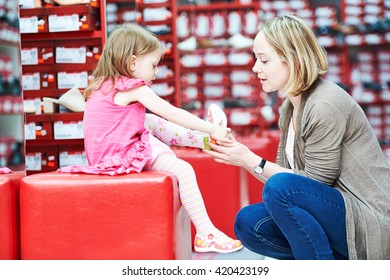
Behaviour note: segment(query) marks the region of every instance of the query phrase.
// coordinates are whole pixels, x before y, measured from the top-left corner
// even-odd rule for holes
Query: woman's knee
[[[281,197],[286,191],[286,186],[288,186],[292,184],[293,177],[298,175],[291,173],[277,173],[269,178],[265,184],[264,186],[263,193],[263,198],[264,202],[268,202]]]
[[[250,217],[252,210],[251,212],[250,205],[243,208],[237,213],[234,226],[234,230],[237,237],[240,239],[240,237],[245,230],[246,232],[248,227],[249,221],[249,215]]]
[[[259,202],[258,204],[254,204],[244,207],[237,213],[234,227],[235,233],[238,238],[244,238],[254,233],[254,229],[259,220],[261,220],[268,215],[263,204]]]

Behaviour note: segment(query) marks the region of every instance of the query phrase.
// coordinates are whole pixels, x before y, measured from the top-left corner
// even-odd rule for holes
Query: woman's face
[[[251,70],[258,75],[257,76],[260,80],[262,87],[263,91],[268,92],[278,91],[282,92],[286,85],[289,78],[290,72],[287,63],[283,62],[280,57],[277,53],[275,49],[270,45],[265,36],[263,32],[259,32],[255,38],[253,50],[256,58],[255,64]]]
[[[132,74],[134,78],[142,79],[143,80],[148,83],[150,83],[155,79],[158,72],[158,64],[160,61],[162,53],[162,49],[157,49],[145,55],[139,56],[136,57],[133,63],[132,68]]]

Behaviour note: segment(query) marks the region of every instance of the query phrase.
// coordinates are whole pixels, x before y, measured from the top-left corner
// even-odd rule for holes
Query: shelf
[[[93,71],[96,67],[98,61],[94,62],[91,62],[83,64],[52,64],[30,65],[23,65],[23,73],[44,72],[70,72],[89,71]]]
[[[44,114],[39,115],[31,114],[27,114],[25,115],[26,121],[27,123],[32,122],[45,122],[66,121],[79,121],[83,119],[83,112],[71,112],[69,113],[64,113]]]
[[[201,65],[203,66],[195,67],[189,67],[181,66],[181,67],[180,71],[184,73],[203,73],[207,71],[212,72],[229,72],[239,70],[246,70],[251,71],[251,67],[248,67],[248,65],[225,65],[215,66]]]
[[[212,4],[198,5],[179,5],[178,8],[178,12],[209,12],[226,11],[247,10],[252,10],[258,7],[257,3],[250,4],[232,3],[210,3]]]
[[[43,140],[26,140],[26,146],[29,147],[49,146],[83,146],[84,144],[84,140],[82,139],[72,139],[60,140],[50,139],[47,139]]]
[[[85,41],[90,39],[101,38],[102,38],[103,34],[103,32],[99,30],[94,30],[96,31],[76,31],[52,33],[48,32],[44,33],[27,33],[21,34],[21,40],[22,42],[29,41],[38,41],[59,40],[67,41],[72,40],[80,40]]]
[[[82,14],[82,13],[99,14],[99,8],[88,6],[90,5],[75,5],[71,6],[60,6],[52,7],[32,8],[20,9],[20,17],[38,16],[47,15],[63,15],[79,13]]]

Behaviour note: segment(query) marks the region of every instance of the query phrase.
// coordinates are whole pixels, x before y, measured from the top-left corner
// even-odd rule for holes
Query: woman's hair
[[[159,48],[163,49],[162,44],[155,35],[143,28],[135,24],[130,24],[128,23],[117,26],[111,33],[106,42],[100,59],[95,69],[92,74],[93,80],[83,92],[85,98],[89,97],[92,91],[99,88],[105,80],[109,78],[114,85],[115,78],[123,76],[132,77],[132,74],[130,68],[132,56],[141,56],[154,51]]]
[[[259,30],[263,32],[268,41],[287,64],[290,71],[290,76],[285,89],[286,94],[297,95],[309,89],[320,76],[326,73],[328,65],[326,52],[323,47],[319,44],[312,30],[301,18],[291,15],[285,15],[270,20],[260,25]]]

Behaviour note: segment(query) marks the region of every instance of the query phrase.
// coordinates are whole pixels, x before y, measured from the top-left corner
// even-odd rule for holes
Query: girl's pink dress
[[[80,166],[72,165],[59,169],[59,172],[101,174],[107,174],[112,175],[136,172],[149,169],[151,164],[159,154],[163,153],[175,155],[171,149],[156,138],[144,127],[146,109],[141,103],[136,102],[126,106],[115,105],[113,99],[117,91],[126,90],[148,84],[142,80],[125,77],[123,75],[122,79],[117,78],[113,89],[111,81],[106,81],[99,90],[93,92],[91,96],[86,103],[83,120],[84,128],[84,144],[89,166]]]

